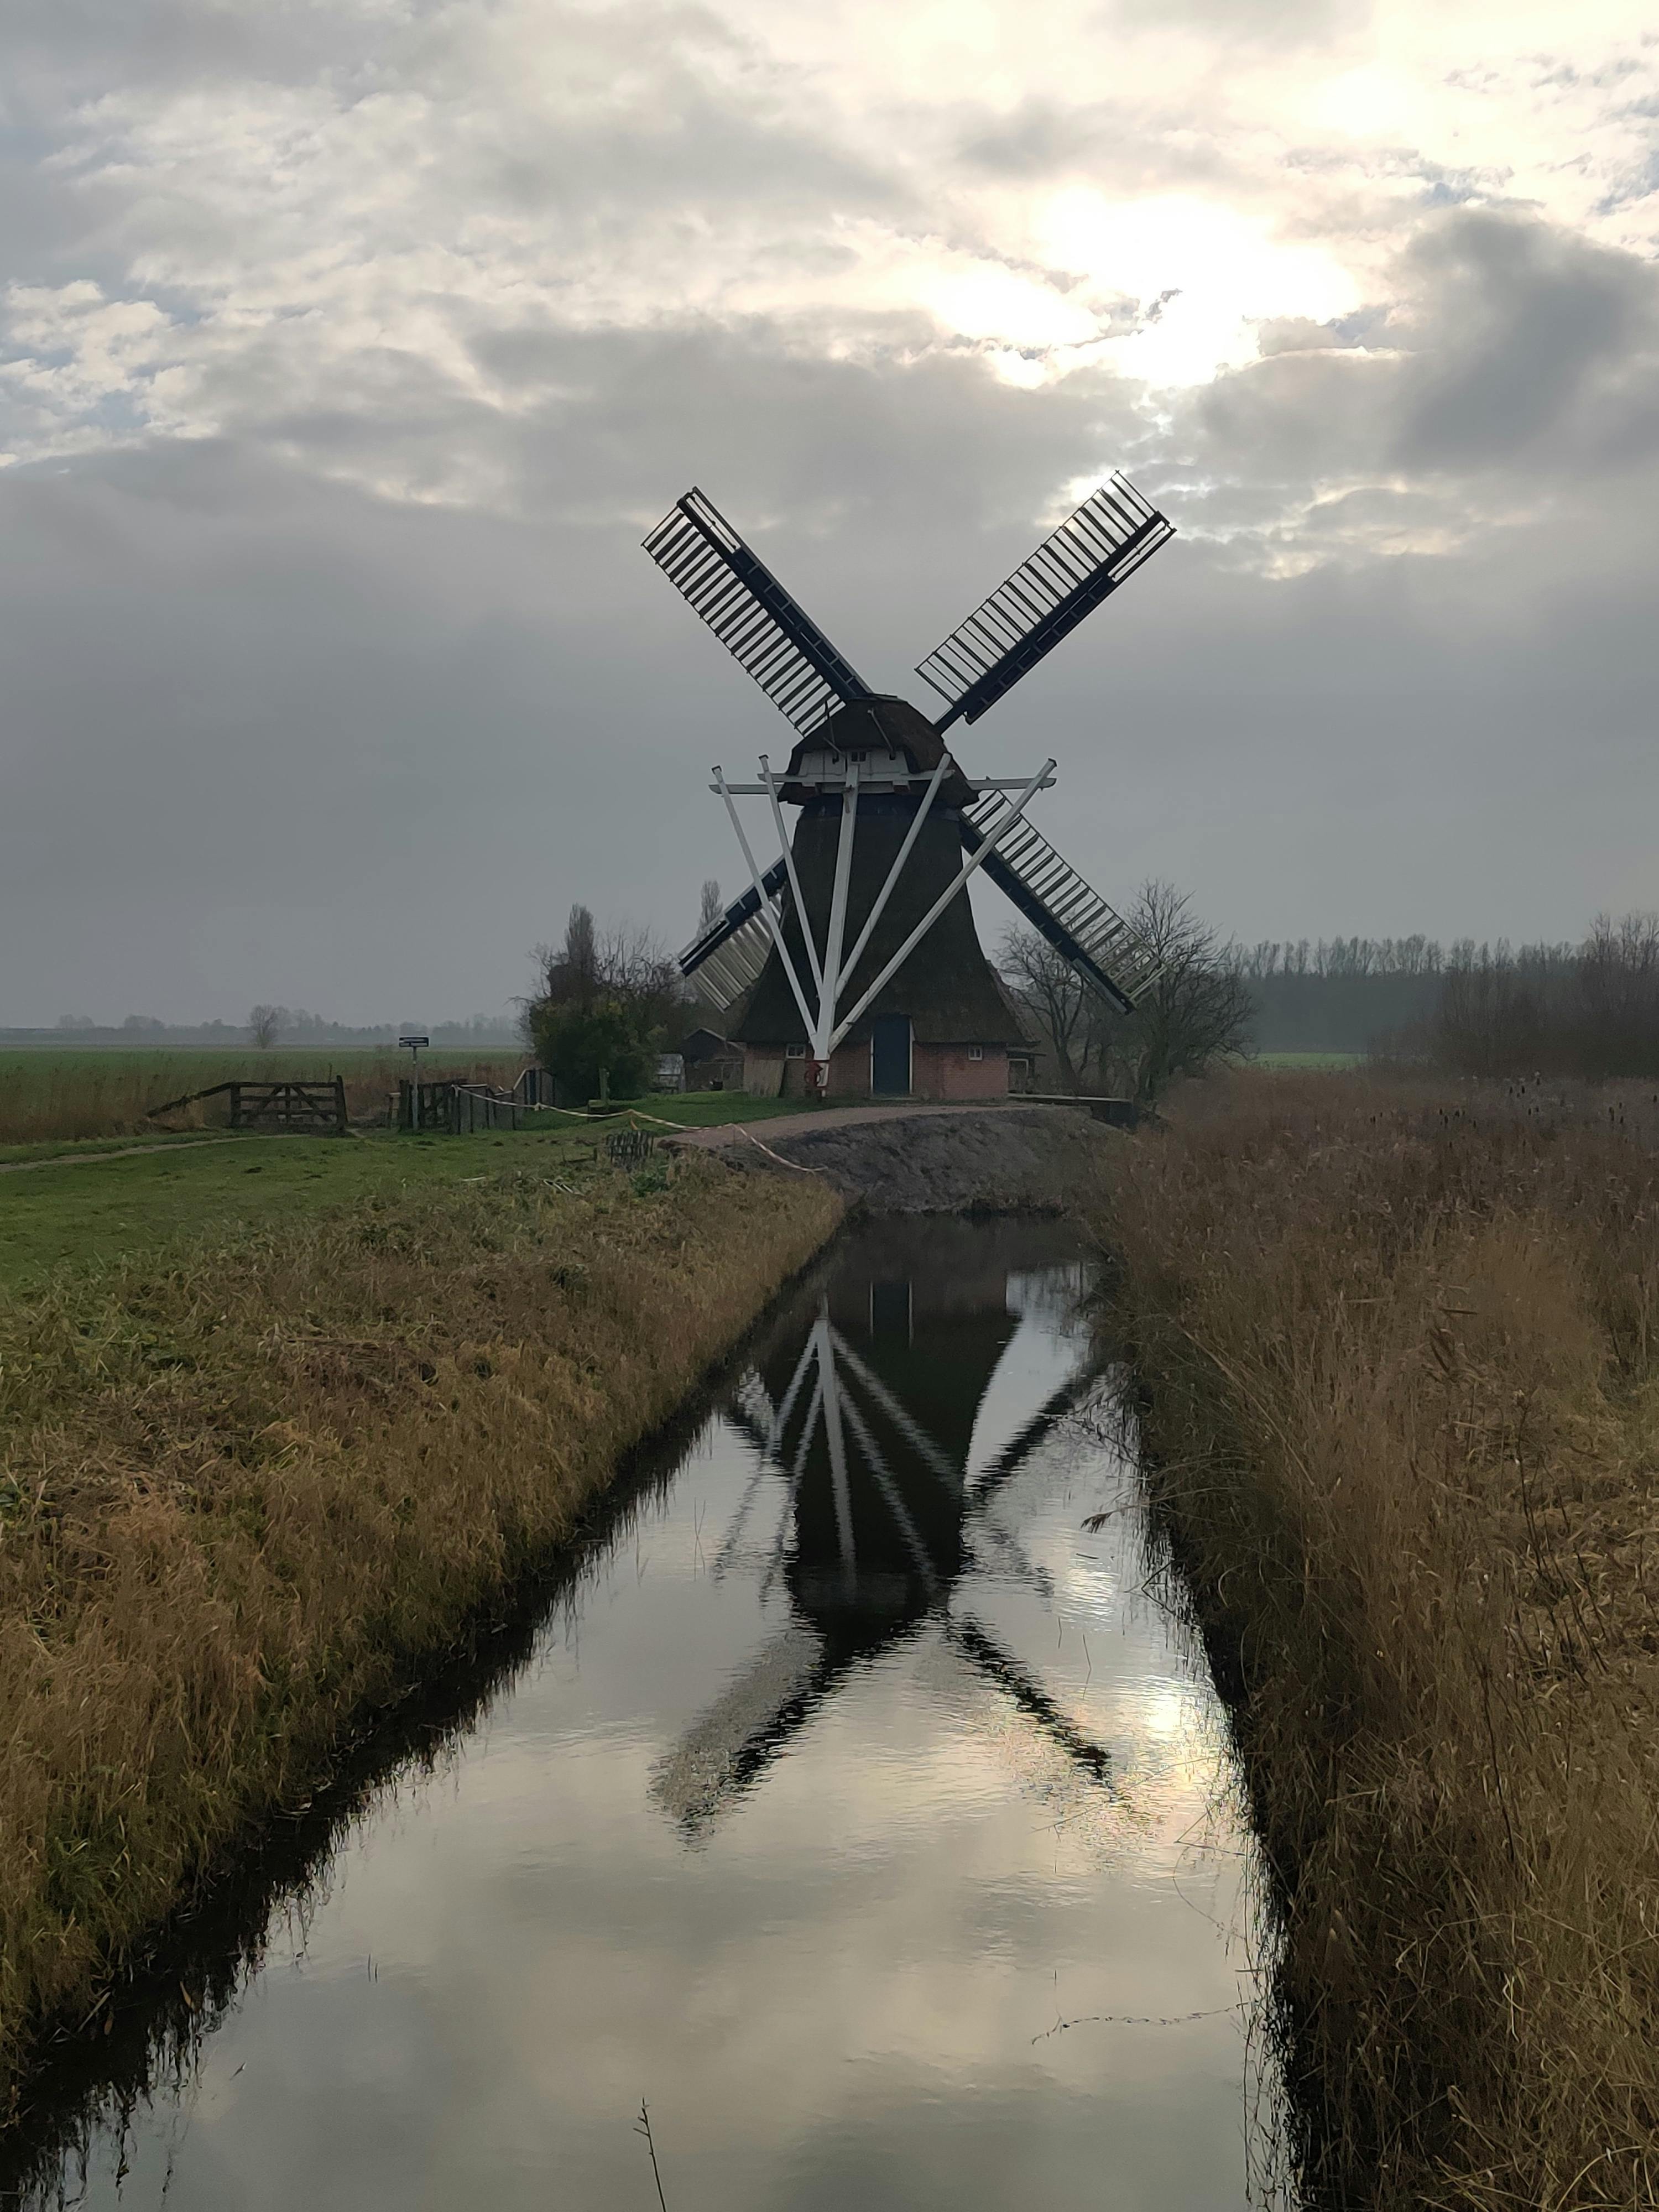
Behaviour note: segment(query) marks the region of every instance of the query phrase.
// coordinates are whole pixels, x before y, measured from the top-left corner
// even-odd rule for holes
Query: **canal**
[[[877,1223],[848,1235],[777,1307],[672,1460],[635,1481],[463,1715],[344,1802],[324,1844],[245,1907],[215,1972],[196,1957],[172,1972],[139,2044],[64,2088],[22,2202],[151,2212],[392,2212],[653,2207],[673,2212],[1218,2212],[1266,2202],[1273,2084],[1256,2030],[1249,1842],[1203,1660],[1167,1610],[1121,1444],[1114,1371],[1097,1363],[1082,1310],[1088,1267],[1057,1224]]]

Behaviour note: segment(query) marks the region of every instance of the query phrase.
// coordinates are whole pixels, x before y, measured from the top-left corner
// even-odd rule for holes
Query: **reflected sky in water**
[[[1240,1935],[1245,1850],[1211,1689],[1150,1596],[1128,1477],[1110,1444],[1075,1306],[1083,1272],[1050,1226],[878,1224],[854,1237],[772,1317],[745,1374],[661,1492],[646,1497],[538,1639],[533,1658],[439,1771],[386,1787],[341,1848],[301,1924],[276,1926],[263,1965],[185,2069],[129,2121],[95,2128],[70,2201],[137,2212],[413,2212],[413,2208],[648,2208],[656,2199],[635,2115],[647,2099],[670,2212],[1075,2207],[1218,2212],[1248,2203],[1249,1953]]]

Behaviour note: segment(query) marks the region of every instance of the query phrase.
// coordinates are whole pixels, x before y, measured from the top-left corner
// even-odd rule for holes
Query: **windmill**
[[[1024,1030],[981,950],[964,887],[981,867],[1092,991],[1127,1013],[1158,972],[1153,952],[1025,817],[1030,800],[1054,781],[1052,758],[1027,776],[984,776],[964,770],[945,742],[952,724],[975,722],[1170,538],[1173,526],[1119,474],[1092,494],[916,668],[945,704],[934,720],[902,697],[875,693],[701,491],[690,490],[643,541],[647,551],[793,726],[797,738],[781,776],[762,754],[758,783],[731,783],[716,765],[713,789],[723,799],[744,855],[750,887],[680,954],[680,970],[732,1024],[750,1089],[975,1097],[1007,1091],[1007,1052],[1026,1046]],[[767,798],[781,854],[763,871],[735,802],[743,796]],[[800,810],[793,837],[785,830],[784,805]]]

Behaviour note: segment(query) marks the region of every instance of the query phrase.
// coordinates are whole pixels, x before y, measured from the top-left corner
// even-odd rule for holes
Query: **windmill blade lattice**
[[[752,887],[727,908],[718,921],[681,951],[678,959],[680,973],[688,979],[696,976],[698,994],[723,1013],[755,983],[764,965],[772,945],[771,932],[761,915],[761,903]],[[780,859],[761,878],[767,895],[776,897],[787,880],[786,864]]]
[[[643,541],[644,548],[702,618],[803,736],[817,728],[837,704],[871,698],[871,689],[708,499],[694,486]]]
[[[1123,1013],[1130,1013],[1158,974],[1160,964],[1155,952],[1030,823],[1023,818],[984,862],[985,872],[1040,933],[1060,951],[1082,979]],[[1010,803],[1004,793],[985,792],[961,812],[963,846],[971,853],[994,830]]]
[[[1120,475],[1116,475],[1097,489],[965,621],[917,665],[917,672],[947,703],[938,726],[942,731],[959,717],[973,723],[1174,534],[1173,526]]]

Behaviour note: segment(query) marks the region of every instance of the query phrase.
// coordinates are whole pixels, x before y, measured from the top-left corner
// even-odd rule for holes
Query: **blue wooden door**
[[[909,1018],[900,1014],[878,1017],[872,1024],[871,1044],[871,1088],[873,1095],[908,1096],[911,1087],[911,1025]]]

